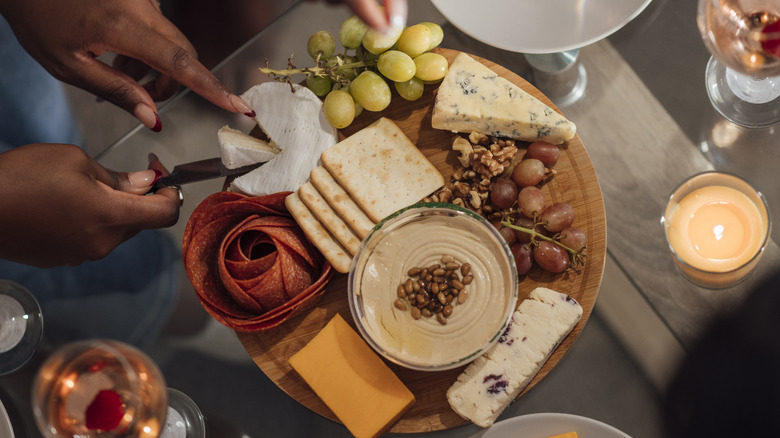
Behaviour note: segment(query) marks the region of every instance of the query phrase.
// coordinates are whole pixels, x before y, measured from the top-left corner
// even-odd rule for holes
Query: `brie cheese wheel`
[[[241,96],[255,110],[257,123],[271,141],[282,150],[264,165],[234,180],[230,189],[254,196],[259,196],[286,191],[295,191],[308,180],[310,171],[318,165],[321,153],[338,142],[338,131],[327,121],[322,110],[322,101],[306,87],[294,84],[292,93],[290,84],[279,82],[266,82],[251,88]]]
[[[544,140],[554,144],[560,144],[573,138],[576,133],[576,128],[574,124],[545,104],[464,53],[460,53],[454,60],[437,92],[432,117],[432,128],[469,133],[474,131],[490,136],[511,138],[524,141]]]
[[[510,324],[494,346],[469,365],[447,391],[447,399],[453,410],[463,417],[482,427],[489,427],[503,411],[532,380],[557,346],[577,324],[582,315],[583,309],[573,298],[550,289],[539,287],[531,292],[514,313]]]
[[[274,158],[279,151],[279,149],[275,144],[266,142],[243,132],[224,125],[218,132],[219,149],[222,162],[228,170],[257,163],[266,162]]]

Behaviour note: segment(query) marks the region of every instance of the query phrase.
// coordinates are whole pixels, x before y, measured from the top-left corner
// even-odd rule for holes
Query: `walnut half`
[[[457,135],[453,142],[452,149],[460,153],[458,158],[461,164],[465,168],[470,167],[471,155],[473,149],[471,143],[467,140]]]

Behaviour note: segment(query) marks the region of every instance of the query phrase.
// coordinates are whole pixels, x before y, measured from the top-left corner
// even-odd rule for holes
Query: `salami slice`
[[[220,323],[239,331],[258,331],[270,329],[312,306],[322,294],[332,274],[332,268],[305,236],[285,207],[284,200],[291,193],[285,192],[258,197],[251,197],[231,192],[219,192],[208,197],[196,207],[185,228],[183,244],[183,255],[186,271],[202,305]]]

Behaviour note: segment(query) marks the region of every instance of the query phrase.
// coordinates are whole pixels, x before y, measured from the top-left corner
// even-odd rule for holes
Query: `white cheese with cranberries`
[[[460,53],[454,60],[437,92],[432,118],[432,126],[437,129],[468,133],[475,131],[486,135],[511,138],[526,141],[544,140],[554,144],[560,144],[573,138],[576,133],[576,128],[574,124],[548,106],[464,53]]]
[[[577,324],[582,315],[582,308],[575,300],[567,295],[545,288],[539,287],[532,291],[527,299],[523,301],[496,345],[469,365],[447,391],[447,398],[452,409],[463,417],[482,427],[489,427],[503,411],[531,381],[557,346]]]

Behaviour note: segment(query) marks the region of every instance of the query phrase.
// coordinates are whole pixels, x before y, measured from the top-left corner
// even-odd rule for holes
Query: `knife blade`
[[[154,193],[161,188],[217,178],[245,174],[265,163],[256,163],[236,168],[230,169],[224,166],[220,157],[207,159],[176,165],[169,175],[163,177],[154,184],[150,192]]]

